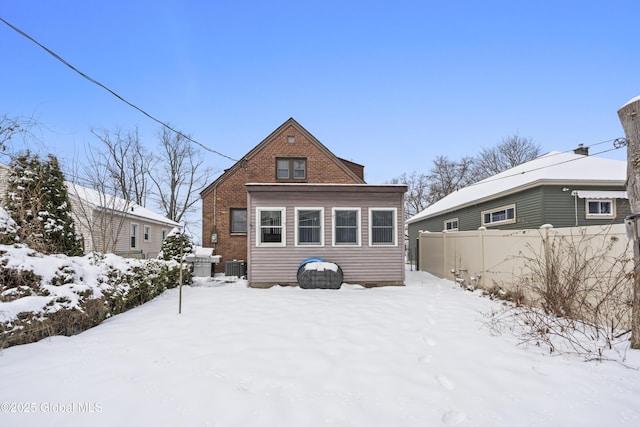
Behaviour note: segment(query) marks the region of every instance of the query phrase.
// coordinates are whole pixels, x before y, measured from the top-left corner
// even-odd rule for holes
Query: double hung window
[[[243,208],[231,208],[230,211],[231,222],[230,231],[232,233],[247,233],[247,210]]]
[[[323,234],[324,212],[322,208],[296,208],[296,245],[317,246],[322,246],[324,243]]]
[[[306,158],[276,158],[276,178],[279,180],[305,180],[307,176],[306,165]]]
[[[285,237],[285,208],[257,208],[256,216],[258,224],[257,231],[257,246],[285,246],[286,242]]]
[[[333,241],[334,245],[341,245],[345,246],[349,245],[356,246],[360,245],[360,208],[333,208],[333,215],[334,222],[333,231]]]
[[[379,245],[396,245],[396,228],[395,224],[396,210],[395,208],[388,209],[378,208],[369,208],[369,237],[370,245],[374,246]]]

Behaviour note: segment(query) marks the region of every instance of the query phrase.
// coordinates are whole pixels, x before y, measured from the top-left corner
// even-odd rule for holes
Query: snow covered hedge
[[[73,335],[96,325],[112,315],[120,313],[150,300],[164,291],[179,284],[180,264],[174,261],[125,259],[112,254],[104,255],[91,254],[81,257],[69,257],[61,255],[44,255],[20,244],[10,245],[0,245],[0,348],[32,342],[54,335]],[[183,284],[192,283],[189,268],[185,265],[183,273]]]

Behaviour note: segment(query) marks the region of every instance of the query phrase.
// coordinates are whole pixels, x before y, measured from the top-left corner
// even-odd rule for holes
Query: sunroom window
[[[395,245],[396,243],[395,221],[396,209],[385,209],[371,208],[369,211],[370,233],[370,243],[372,246],[381,245]]]
[[[257,208],[258,227],[257,228],[257,246],[285,246],[285,228],[284,226],[285,208]]]
[[[360,245],[360,210],[355,208],[334,208],[333,216],[334,218],[334,228],[333,233],[334,245]]]
[[[297,245],[314,245],[318,246],[323,244],[323,210],[320,208],[298,208],[296,211],[296,221],[297,225],[296,232],[296,241]]]

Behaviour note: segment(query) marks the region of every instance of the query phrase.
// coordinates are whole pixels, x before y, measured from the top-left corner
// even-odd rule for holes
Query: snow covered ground
[[[249,289],[244,281],[228,283],[218,280],[183,288],[182,314],[178,314],[178,289],[171,289],[149,303],[107,320],[101,325],[74,337],[57,337],[0,351],[0,426],[251,426],[290,427],[339,426],[385,427],[396,426],[640,426],[640,352],[628,350],[625,362],[587,362],[570,355],[548,356],[538,347],[523,348],[512,335],[492,336],[482,319],[497,303],[425,273],[407,271],[407,286],[367,289],[354,285],[343,285],[340,290],[307,290],[296,288]]]

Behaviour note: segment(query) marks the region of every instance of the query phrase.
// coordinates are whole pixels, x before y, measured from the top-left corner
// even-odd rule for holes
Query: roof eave
[[[469,201],[448,209],[444,209],[415,219],[410,219],[405,222],[407,225],[456,211],[464,208],[493,200],[544,185],[583,185],[587,184],[593,186],[616,186],[625,185],[625,181],[617,180],[568,180],[546,179],[541,179],[494,194]]]

